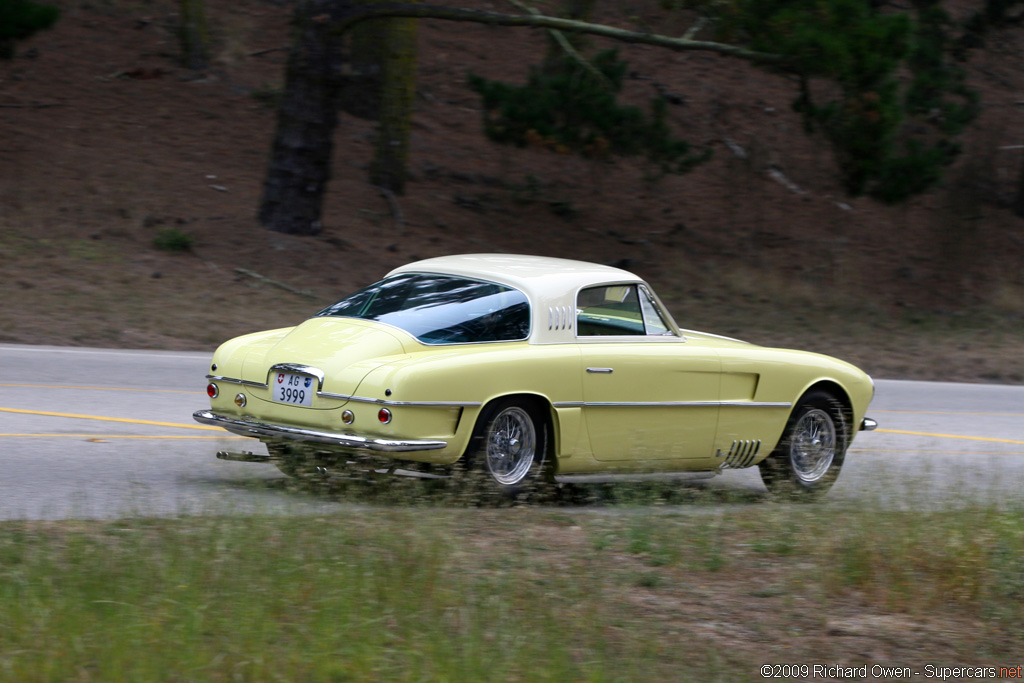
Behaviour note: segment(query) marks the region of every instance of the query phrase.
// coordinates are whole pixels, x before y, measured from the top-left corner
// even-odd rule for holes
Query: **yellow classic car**
[[[339,469],[360,461],[393,468],[482,473],[497,490],[513,497],[536,482],[581,475],[719,471],[757,466],[769,491],[802,495],[822,494],[834,483],[855,433],[877,426],[865,414],[875,389],[870,377],[850,364],[822,355],[759,346],[715,335],[680,329],[648,284],[628,271],[602,265],[538,256],[477,254],[428,259],[397,268],[380,281],[346,297],[295,326],[246,335],[225,342],[214,354],[207,377],[211,409],[194,412],[195,420],[264,441],[269,455],[219,452],[222,459],[272,462],[288,474]]]

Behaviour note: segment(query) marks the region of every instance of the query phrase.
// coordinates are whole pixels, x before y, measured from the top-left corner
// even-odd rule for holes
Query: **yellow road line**
[[[167,422],[132,419],[56,412],[6,408],[0,407],[0,412],[68,418],[84,419],[100,421],[136,424],[212,431],[223,431],[222,428],[213,426],[194,424]]]
[[[1024,456],[1024,452],[998,451],[958,451],[935,449],[887,449],[865,448],[858,448],[854,447],[847,452],[852,453],[921,453],[934,454],[957,455],[995,455],[1002,456],[1006,455],[1015,456]]]
[[[977,412],[945,411],[922,411],[900,410],[878,410],[870,409],[869,412],[873,414],[877,413],[884,414],[921,414],[976,416],[1005,417],[1024,417],[1024,413],[999,413]]]
[[[227,439],[245,439],[249,437],[229,435],[231,434],[202,436],[162,435],[115,435],[93,434],[39,434],[17,433],[0,433],[0,438],[7,437],[32,438],[80,438],[100,440],[105,439],[147,439],[180,440],[205,440],[226,438]]]
[[[124,391],[145,392],[168,393],[197,394],[204,393],[198,389],[194,391],[138,388],[112,387],[78,386],[68,385],[42,385],[24,384],[0,383],[0,387],[34,388],[53,389],[72,389],[110,391]]]
[[[1024,445],[1024,440],[1016,440],[995,438],[931,433],[914,431],[887,429],[876,429],[875,432],[929,437],[981,441]]]

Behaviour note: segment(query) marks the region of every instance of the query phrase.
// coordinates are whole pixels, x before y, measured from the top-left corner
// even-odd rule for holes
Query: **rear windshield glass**
[[[407,331],[422,342],[429,344],[511,341],[527,339],[530,329],[530,308],[526,296],[518,290],[494,283],[436,274],[400,274],[362,289],[320,312],[318,316],[348,317],[378,321]]]

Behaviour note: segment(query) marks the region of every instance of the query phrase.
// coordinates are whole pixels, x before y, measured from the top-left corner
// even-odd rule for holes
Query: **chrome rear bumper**
[[[446,441],[428,440],[404,440],[372,439],[353,435],[319,431],[303,428],[246,420],[201,409],[192,415],[195,420],[203,424],[218,426],[238,435],[260,438],[279,439],[326,444],[356,450],[386,452],[408,452],[444,449],[448,445]]]
[[[860,428],[861,431],[874,431],[878,426],[878,422],[870,418],[865,417],[862,422]]]

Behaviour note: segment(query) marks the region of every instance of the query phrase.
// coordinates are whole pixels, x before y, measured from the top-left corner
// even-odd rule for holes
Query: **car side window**
[[[615,336],[632,335],[641,336],[646,334],[643,315],[636,285],[604,285],[581,290],[577,298],[577,335],[582,336]]]
[[[665,321],[650,291],[641,286],[640,289],[640,299],[643,318],[646,328],[647,335],[667,336],[674,334]]]

